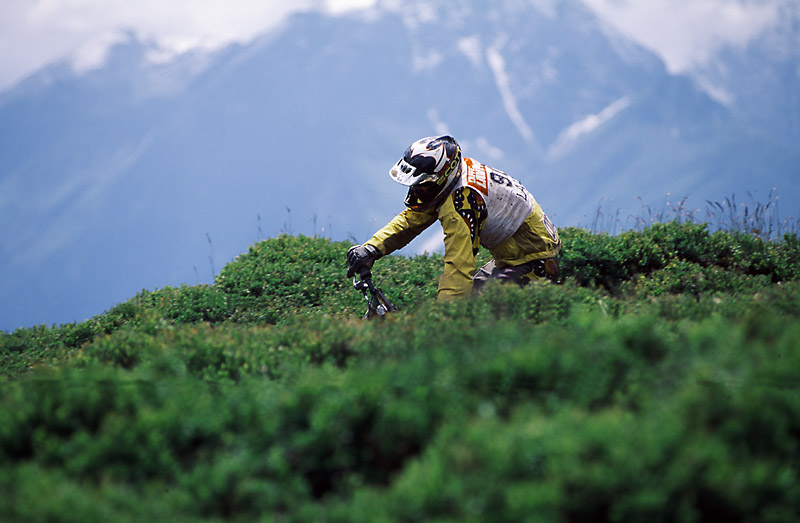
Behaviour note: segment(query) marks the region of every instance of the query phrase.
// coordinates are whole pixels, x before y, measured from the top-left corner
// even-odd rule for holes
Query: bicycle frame
[[[384,295],[380,288],[375,287],[372,281],[371,272],[367,270],[360,274],[361,280],[359,281],[355,275],[353,278],[353,286],[355,290],[360,290],[363,294],[368,306],[367,310],[362,319],[369,319],[375,316],[383,318],[387,312],[393,312],[398,310],[396,306]]]

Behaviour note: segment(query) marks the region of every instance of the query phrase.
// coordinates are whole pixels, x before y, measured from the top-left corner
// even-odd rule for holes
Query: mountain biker
[[[402,157],[390,170],[391,179],[409,188],[405,202],[406,208],[364,244],[351,247],[346,254],[349,265],[348,277],[371,268],[376,260],[405,246],[438,219],[444,230],[444,270],[438,285],[438,299],[468,294],[479,289],[490,279],[517,283],[523,286],[533,280],[543,279],[557,282],[559,273],[557,256],[561,248],[561,242],[556,229],[533,197],[521,183],[503,172],[463,156],[459,144],[450,136],[422,138],[409,146]],[[476,257],[481,244],[494,256],[492,260],[474,273]]]

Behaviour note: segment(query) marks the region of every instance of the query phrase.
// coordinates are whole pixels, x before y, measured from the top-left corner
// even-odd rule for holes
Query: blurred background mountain
[[[777,22],[742,46],[726,46],[709,59],[679,70],[577,0],[486,3],[464,0],[440,3],[380,1],[365,9],[336,13],[314,9],[292,15],[282,24],[246,42],[175,53],[131,30],[116,38],[99,65],[79,70],[66,59],[48,65],[0,93],[0,329],[84,320],[145,289],[212,282],[214,274],[252,243],[285,232],[361,242],[401,210],[405,190],[386,174],[408,144],[423,136],[448,133],[458,138],[464,153],[521,179],[558,226],[605,227],[612,232],[641,225],[653,209],[676,208],[702,222],[707,204],[730,197],[774,204],[777,220],[797,215],[800,204],[800,8],[784,3]],[[440,247],[438,226],[430,229],[403,252],[432,251]]]

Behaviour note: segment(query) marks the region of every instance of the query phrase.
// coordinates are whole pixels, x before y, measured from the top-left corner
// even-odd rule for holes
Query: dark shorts
[[[473,275],[473,287],[474,291],[479,291],[488,280],[494,279],[504,283],[512,282],[524,286],[532,281],[541,280],[547,280],[557,283],[559,275],[559,269],[557,258],[550,258],[535,260],[520,265],[497,268],[494,259],[482,267]]]

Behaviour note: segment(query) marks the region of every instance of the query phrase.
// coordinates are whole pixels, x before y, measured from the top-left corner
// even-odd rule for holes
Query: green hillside
[[[434,300],[441,256],[387,257],[375,264],[374,279],[401,310],[385,320],[361,321],[366,304],[344,276],[347,244],[319,238],[283,236],[256,244],[222,270],[213,284],[146,291],[86,322],[0,333],[0,521],[582,521],[793,521],[800,516],[800,244],[795,233],[775,242],[736,232],[709,232],[704,225],[671,222],[613,236],[563,228],[562,285],[491,286],[479,297],[443,303]]]

